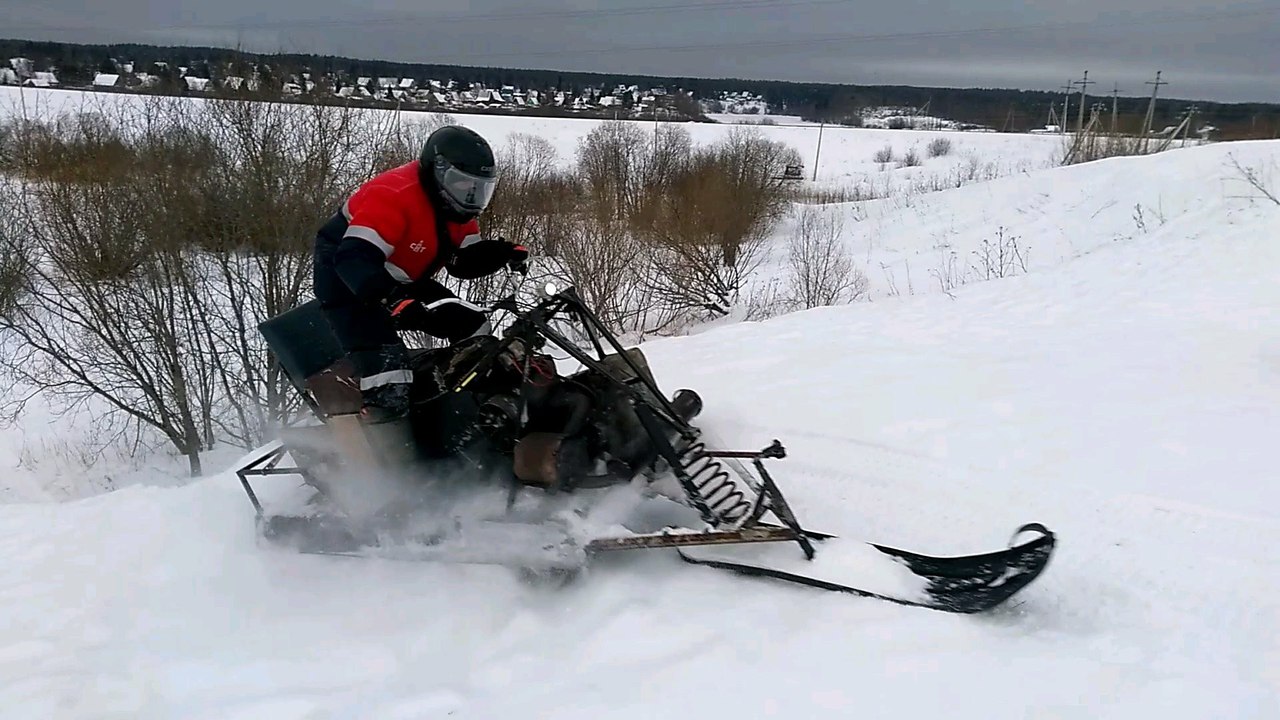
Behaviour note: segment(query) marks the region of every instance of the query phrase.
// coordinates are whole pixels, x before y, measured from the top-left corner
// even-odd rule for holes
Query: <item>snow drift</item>
[[[298,556],[257,546],[250,505],[229,473],[178,488],[134,487],[67,505],[0,505],[0,706],[16,717],[310,718],[779,716],[1007,718],[1270,718],[1280,705],[1280,508],[1274,448],[1280,417],[1280,206],[1253,197],[1226,166],[1228,152],[1248,163],[1275,163],[1280,144],[1251,142],[1032,173],[1018,187],[1043,198],[1037,213],[1086,226],[1084,207],[1123,208],[1176,195],[1187,208],[1140,232],[1098,239],[1027,275],[927,295],[822,309],[645,345],[653,370],[665,387],[696,387],[707,403],[702,422],[730,444],[752,447],[782,437],[791,453],[775,470],[799,516],[814,528],[946,555],[1002,546],[1006,529],[1034,517],[1058,531],[1060,546],[1049,571],[1005,610],[983,617],[958,617],[755,582],[684,567],[664,552],[603,562],[569,588],[531,588],[507,570]],[[930,196],[930,212],[960,211],[977,187]],[[992,211],[990,225],[1012,221]]]

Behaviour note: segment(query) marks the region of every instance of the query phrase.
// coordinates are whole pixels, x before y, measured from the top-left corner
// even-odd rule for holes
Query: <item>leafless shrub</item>
[[[1280,206],[1280,197],[1273,186],[1272,175],[1276,165],[1273,160],[1270,167],[1261,165],[1245,167],[1234,154],[1229,154],[1230,162],[1240,178],[1244,181],[1263,198]]]
[[[914,146],[904,154],[902,159],[898,164],[900,168],[921,166],[923,162]]]
[[[623,222],[606,223],[587,213],[577,221],[561,243],[554,259],[553,276],[574,287],[605,323],[616,329],[635,329],[637,314],[647,309],[639,306],[637,295],[642,289],[644,274],[647,269],[646,248],[634,242]]]
[[[950,295],[954,290],[967,282],[967,278],[963,268],[959,264],[958,254],[948,248],[941,248],[940,253],[940,259],[938,265],[930,269],[929,274],[938,282],[941,292]]]
[[[430,134],[440,127],[459,124],[455,117],[446,113],[406,113],[397,109],[379,129],[379,146],[372,156],[369,175],[393,168],[418,158]]]
[[[1008,234],[1004,227],[998,227],[995,239],[985,238],[977,250],[973,250],[974,260],[971,264],[972,271],[978,279],[985,280],[1008,277],[1027,271],[1028,250],[1020,246],[1018,237]]]
[[[933,158],[945,156],[951,153],[952,147],[952,142],[949,138],[939,137],[930,141],[927,147],[927,151],[928,157]]]
[[[95,397],[107,402],[115,411],[162,432],[189,460],[193,475],[201,472],[199,453],[207,447],[207,426],[200,421],[212,414],[205,401],[207,347],[190,343],[195,330],[180,311],[193,300],[176,276],[184,255],[172,245],[145,243],[146,208],[140,188],[125,174],[103,164],[95,181],[79,183],[42,181],[27,191],[21,233],[32,245],[19,262],[28,287],[0,318],[0,329],[7,331],[2,367],[15,385],[42,390],[65,401],[71,409]]]
[[[665,191],[684,171],[694,151],[694,145],[690,134],[682,125],[664,123],[656,126],[648,148],[643,154],[640,164],[640,180],[642,184],[642,192]]]
[[[894,161],[894,151],[891,145],[887,145],[876,151],[873,157],[874,162],[884,165]]]
[[[497,236],[547,252],[545,245],[555,246],[556,238],[546,238],[546,232],[564,224],[553,221],[559,212],[561,219],[568,208],[560,204],[557,190],[563,187],[563,178],[557,170],[557,156],[554,146],[543,137],[515,132],[496,153],[499,178],[497,190],[490,206],[481,220],[485,233]],[[573,199],[570,191],[567,199]]]
[[[634,211],[642,183],[640,170],[645,162],[646,136],[637,123],[615,120],[601,123],[579,141],[577,152],[577,167],[584,186],[586,209],[596,215],[603,224],[626,221]]]
[[[338,208],[345,193],[369,172],[377,148],[351,138],[378,138],[353,109],[216,100],[195,105],[156,98],[133,106],[130,114],[94,119],[104,126],[87,126],[81,117],[44,125],[49,131],[37,138],[41,172],[27,175],[14,208],[18,227],[5,239],[6,272],[16,272],[26,283],[0,314],[0,328],[6,331],[0,367],[16,384],[44,392],[70,411],[93,399],[109,408],[102,422],[156,429],[188,458],[193,475],[201,472],[200,453],[222,440],[252,446],[297,403],[256,332],[257,323],[298,303],[310,280],[310,246],[317,224]],[[100,155],[80,151],[93,143],[108,150]],[[7,407],[11,415],[22,409],[20,401]]]
[[[657,294],[674,307],[715,317],[728,314],[747,276],[759,265],[764,239],[770,234],[787,207],[789,193],[781,177],[787,164],[798,164],[798,153],[784,144],[764,139],[757,131],[735,128],[716,144],[698,150],[664,192],[648,193],[643,199],[642,221],[637,224],[643,238],[655,248]]]
[[[18,217],[15,207],[19,198],[6,187],[3,189],[5,197],[0,204],[0,248],[5,249],[0,255],[0,316],[4,316],[12,311],[25,289],[26,279],[23,273],[29,251],[20,229],[17,227]]]
[[[1104,132],[1098,129],[1099,125],[1095,116],[1086,127],[1067,136],[1063,150],[1062,166],[1095,161],[1106,158],[1139,155],[1160,149],[1141,136]]]
[[[842,241],[843,222],[839,214],[823,211],[807,205],[799,211],[794,232],[788,242],[789,290],[794,306],[804,309],[852,302],[867,294],[868,281],[864,273],[859,269]]]
[[[18,150],[19,146],[18,139],[18,120],[12,118],[0,119],[0,172],[12,172],[18,169],[19,161]]]

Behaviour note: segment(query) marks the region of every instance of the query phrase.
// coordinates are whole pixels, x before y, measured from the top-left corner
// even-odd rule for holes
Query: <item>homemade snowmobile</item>
[[[898,603],[959,613],[981,612],[999,605],[1042,574],[1056,543],[1053,533],[1037,523],[1019,528],[1009,548],[976,556],[932,557],[880,545],[845,542],[802,526],[765,464],[787,456],[778,439],[759,450],[717,450],[692,422],[703,406],[698,394],[686,388],[669,397],[660,390],[640,349],[625,349],[574,290],[546,287],[529,301],[510,295],[486,310],[509,321],[499,335],[415,353],[414,409],[407,421],[374,425],[361,422],[359,385],[314,300],[259,325],[274,357],[315,415],[310,424],[283,428],[279,440],[259,450],[236,471],[255,509],[262,538],[304,552],[510,565],[533,573],[572,574],[593,558],[629,550],[673,547],[687,563]],[[679,510],[638,524],[592,517],[593,497],[621,489]],[[273,476],[298,477],[312,494],[301,511],[269,512],[250,481]],[[391,475],[408,491],[383,507],[356,510],[367,482]],[[454,509],[479,505],[488,509],[462,518]],[[860,586],[844,584],[856,572]],[[574,366],[561,374],[556,361]]]

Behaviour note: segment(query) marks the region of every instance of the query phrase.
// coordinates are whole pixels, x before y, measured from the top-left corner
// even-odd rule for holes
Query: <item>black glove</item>
[[[454,342],[482,331],[487,325],[489,316],[468,303],[449,295],[429,302],[425,302],[410,295],[409,290],[403,287],[396,287],[380,302],[391,316],[397,330],[420,331]]]
[[[510,252],[511,256],[506,265],[512,270],[527,276],[529,271],[528,261],[529,251],[524,245],[512,244]]]
[[[476,241],[454,250],[446,264],[446,269],[451,275],[460,279],[474,279],[495,273],[504,266],[527,274],[527,260],[529,253],[526,247],[509,242],[502,237],[495,239],[485,239]]]
[[[381,304],[397,325],[409,329],[417,329],[430,324],[432,313],[417,299],[409,295],[406,289],[402,286],[398,286],[391,289],[381,300]]]

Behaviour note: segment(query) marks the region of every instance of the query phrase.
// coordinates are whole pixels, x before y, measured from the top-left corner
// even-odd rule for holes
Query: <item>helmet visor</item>
[[[442,163],[435,170],[438,183],[443,192],[461,209],[477,213],[483,211],[489,204],[496,188],[497,178],[481,177],[463,171],[447,163]]]

